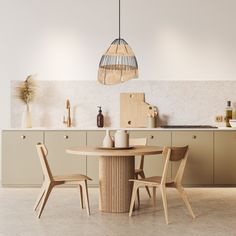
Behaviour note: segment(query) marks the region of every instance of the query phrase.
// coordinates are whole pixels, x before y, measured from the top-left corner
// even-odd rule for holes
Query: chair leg
[[[179,193],[187,208],[189,212],[193,219],[194,217],[195,219],[195,216],[193,212],[187,196],[186,192],[185,192],[183,187],[181,186],[182,187],[177,187],[177,189]]]
[[[41,201],[42,201],[38,214],[38,218],[40,218],[42,213],[47,201],[53,187],[53,184],[50,183],[46,186],[45,191],[45,192]]]
[[[140,206],[140,193],[138,188],[137,190],[137,203],[138,209]],[[138,174],[135,174],[134,179],[138,179]]]
[[[136,196],[138,188],[139,187],[137,183],[135,182],[134,181],[132,194],[130,206],[129,216],[132,216],[132,214],[134,206]]]
[[[140,205],[140,196],[139,187],[137,190],[137,199],[138,205],[137,203],[139,209]]]
[[[169,224],[168,218],[168,214],[167,201],[166,192],[166,188],[164,186],[160,186],[160,189],[161,191],[163,204],[165,216],[166,224]]]
[[[88,193],[87,180],[85,180],[81,182],[81,185],[83,190],[83,194],[85,198],[85,202],[86,206],[87,214],[90,215],[90,211],[89,198]]]
[[[147,192],[150,198],[151,198],[151,196],[148,186],[145,186]],[[140,172],[142,173],[139,173],[141,177],[141,178],[145,178],[145,176],[144,172]]]
[[[80,197],[81,209],[84,209],[83,196],[83,190],[81,185],[79,183],[79,187],[78,185],[80,192]]]
[[[153,206],[156,207],[157,206],[157,202],[155,201],[157,201],[156,196],[156,187],[153,187]]]
[[[40,203],[45,192],[45,184],[43,184],[40,190],[40,192],[38,196],[33,209],[35,210],[33,211],[36,211]]]

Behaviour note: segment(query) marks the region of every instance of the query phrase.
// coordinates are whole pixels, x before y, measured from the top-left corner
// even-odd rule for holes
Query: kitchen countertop
[[[92,127],[73,127],[69,128],[65,127],[35,127],[31,128],[11,128],[1,129],[4,131],[72,131],[97,130],[113,130],[122,129],[129,130],[152,131],[189,131],[193,130],[198,131],[223,131],[221,130],[228,131],[236,131],[236,128],[227,127],[209,128],[159,128],[126,128],[106,127],[102,128]]]

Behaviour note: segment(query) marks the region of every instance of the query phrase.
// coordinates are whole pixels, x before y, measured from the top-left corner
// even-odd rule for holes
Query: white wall
[[[1,109],[0,122],[0,130],[10,126],[10,80],[21,80],[31,73],[37,73],[40,80],[96,80],[97,70],[99,59],[110,43],[117,35],[117,0],[19,0],[0,0],[0,105]],[[236,0],[122,0],[122,34],[135,51],[140,67],[140,80],[234,80],[236,76],[236,16],[235,12],[236,6]]]

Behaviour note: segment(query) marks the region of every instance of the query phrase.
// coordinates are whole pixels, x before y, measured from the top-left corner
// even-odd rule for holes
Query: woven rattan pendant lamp
[[[119,38],[113,41],[108,49],[102,57],[100,61],[98,73],[98,81],[105,85],[109,85],[121,83],[134,78],[138,78],[138,66],[136,58],[131,48],[125,40],[121,38],[121,22],[120,18],[121,5],[119,0]]]

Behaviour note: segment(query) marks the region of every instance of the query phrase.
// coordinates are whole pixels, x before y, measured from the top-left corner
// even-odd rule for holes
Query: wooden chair
[[[137,179],[131,180],[129,180],[134,182],[132,196],[131,200],[129,216],[132,216],[132,213],[135,199],[138,188],[142,186],[146,186],[153,187],[153,200],[155,206],[156,196],[156,188],[159,187],[161,192],[165,216],[166,223],[168,224],[168,214],[167,207],[166,188],[168,187],[175,188],[177,189],[187,208],[192,218],[196,218],[193,212],[187,197],[187,195],[182,185],[182,179],[188,155],[188,146],[184,146],[186,147],[165,147],[163,150],[163,155],[166,160],[164,165],[163,174],[162,176],[155,176],[143,179],[135,180]],[[180,164],[175,177],[173,181],[167,182],[167,178],[168,166],[170,161],[174,162],[176,161],[180,161]]]
[[[90,178],[84,175],[79,174],[62,176],[53,176],[50,169],[47,159],[47,156],[48,152],[44,144],[40,143],[36,145],[37,152],[40,160],[44,177],[44,181],[41,188],[40,193],[37,199],[34,208],[35,212],[36,211],[41,202],[41,204],[40,208],[38,212],[38,218],[40,218],[47,201],[50,194],[54,186],[64,184],[68,182],[77,182],[80,190],[80,197],[82,210],[84,208],[83,199],[83,194],[85,197],[85,202],[88,216],[90,213],[89,201],[87,185],[87,180],[91,180]]]
[[[135,179],[139,179],[140,176],[141,180],[143,178],[145,178],[144,169],[144,157],[142,154],[141,158],[139,168],[135,169]],[[147,139],[145,138],[132,138],[134,139],[129,139],[129,145],[132,146],[145,146],[147,143]],[[138,188],[137,197],[138,201],[138,205],[140,205],[140,197],[139,190]],[[145,186],[147,192],[150,198],[151,198],[151,196],[148,186]]]

